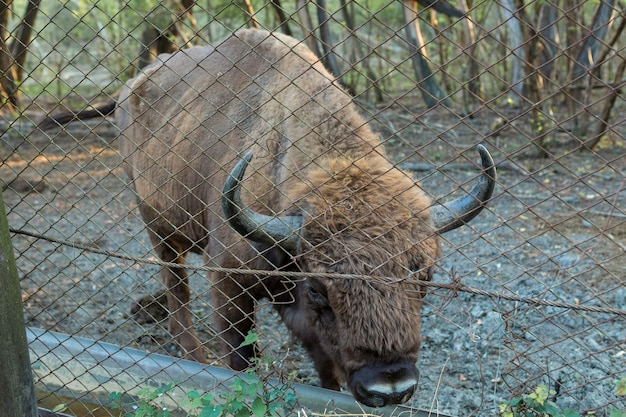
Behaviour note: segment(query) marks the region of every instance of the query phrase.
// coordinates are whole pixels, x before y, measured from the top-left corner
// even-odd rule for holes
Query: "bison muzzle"
[[[203,254],[207,266],[220,267],[209,273],[214,326],[221,341],[224,362],[236,370],[244,369],[255,354],[255,346],[241,346],[246,334],[254,327],[255,300],[268,297],[290,330],[309,352],[324,388],[339,389],[344,381],[358,401],[373,407],[406,402],[416,390],[418,375],[416,363],[421,342],[420,311],[425,289],[422,282],[430,279],[439,252],[438,235],[465,224],[477,215],[492,195],[496,175],[493,161],[484,147],[479,147],[484,172],[470,193],[443,205],[434,205],[410,175],[396,168],[352,101],[310,50],[293,38],[259,30],[240,30],[216,47],[198,47],[159,57],[157,61],[128,83],[120,93],[116,114],[122,155],[139,200],[139,209],[158,258],[181,266],[162,267],[162,277],[166,287],[170,330],[185,357],[206,362],[204,348],[193,330],[189,284],[183,263],[188,252]],[[260,271],[279,271],[269,275]]]

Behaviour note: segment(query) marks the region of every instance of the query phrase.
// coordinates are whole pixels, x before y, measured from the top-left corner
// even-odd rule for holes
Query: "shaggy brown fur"
[[[346,380],[359,400],[372,405],[404,401],[407,397],[371,401],[350,379],[366,368],[379,366],[391,373],[414,372],[399,363],[415,364],[420,344],[420,312],[423,289],[408,277],[428,279],[439,248],[429,216],[430,201],[408,175],[392,166],[379,142],[345,92],[334,81],[312,52],[292,38],[257,30],[241,30],[214,49],[202,46],[162,57],[122,90],[116,115],[121,132],[121,149],[140,202],[140,210],[159,258],[182,264],[188,251],[204,254],[208,265],[236,268],[297,270],[372,275],[371,280],[318,278],[307,280],[265,279],[243,274],[210,273],[216,330],[222,339],[227,362],[234,369],[243,369],[254,352],[251,347],[238,347],[253,324],[254,301],[261,297],[270,297],[290,329],[299,337],[312,355],[323,386],[336,389]],[[228,227],[220,208],[221,190],[232,167],[246,150],[255,152],[242,185],[245,205],[267,215],[303,215],[300,250],[289,255],[279,248],[248,241]],[[192,327],[189,288],[184,268],[163,268],[162,275],[168,290],[169,328],[187,358],[206,360]],[[392,285],[380,277],[406,278]]]

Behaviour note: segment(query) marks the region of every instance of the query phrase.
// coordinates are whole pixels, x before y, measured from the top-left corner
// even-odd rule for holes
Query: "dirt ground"
[[[425,191],[446,201],[460,185],[468,189],[477,174],[476,144],[485,143],[499,165],[498,189],[490,207],[468,226],[442,236],[443,255],[433,281],[443,283],[458,282],[484,291],[607,308],[626,309],[626,157],[624,132],[611,134],[596,153],[572,151],[575,144],[567,131],[557,130],[549,144],[550,158],[539,158],[523,134],[527,121],[523,118],[506,127],[499,136],[486,139],[496,117],[488,113],[460,121],[449,115],[431,111],[416,118],[404,108],[391,108],[382,113],[375,124],[391,156],[400,164],[413,164]],[[423,345],[419,360],[420,387],[412,402],[416,407],[457,416],[494,416],[501,400],[526,392],[543,382],[556,391],[554,399],[560,406],[607,416],[611,406],[626,410],[626,403],[615,396],[614,381],[626,375],[626,319],[615,314],[586,312],[552,306],[548,307],[443,289],[432,289],[426,299],[423,315]],[[116,129],[108,121],[76,122],[65,128],[40,133],[29,123],[14,122],[3,136],[1,173],[10,226],[57,239],[142,258],[154,258],[116,147]],[[156,266],[121,259],[17,234],[14,239],[28,325],[177,356],[178,352],[162,322],[150,322],[129,312],[134,300],[161,287]],[[301,348],[294,343],[269,306],[261,306],[258,323],[263,353],[277,357],[277,366],[298,372],[298,380],[315,385],[318,378]],[[206,279],[200,272],[192,272],[193,308],[198,333],[219,363]],[[200,266],[202,259],[191,256],[190,264]]]

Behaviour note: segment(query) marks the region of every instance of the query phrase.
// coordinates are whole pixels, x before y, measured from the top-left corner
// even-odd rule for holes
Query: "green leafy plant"
[[[626,375],[615,382],[616,388],[616,395],[619,396],[626,396]]]
[[[137,392],[137,403],[133,412],[129,414],[126,414],[126,417],[170,417],[170,411],[163,407],[157,404],[157,400],[162,397],[173,389],[175,385],[173,382],[164,386],[155,388],[148,387],[144,388]],[[109,396],[113,409],[121,408],[122,396],[124,394],[117,392],[113,392]]]
[[[223,394],[201,393],[195,390],[187,392],[186,397],[178,410],[188,417],[224,417],[228,416],[239,417],[275,417],[288,414],[296,404],[296,396],[291,384],[296,375],[291,373],[284,382],[275,382],[270,379],[269,373],[263,370],[273,368],[274,358],[256,358],[250,368],[231,380],[229,391]],[[155,388],[144,388],[137,393],[137,403],[133,411],[124,417],[170,417],[172,411],[168,410],[160,405],[158,400],[172,391],[176,384],[172,383],[163,387]],[[114,391],[109,398],[114,408],[121,408],[122,394]],[[253,344],[258,340],[257,334],[251,331],[246,337],[241,346]]]
[[[548,397],[555,394],[555,391],[550,390],[543,384],[536,387],[534,391],[530,394],[514,398],[505,403],[500,404],[500,415],[503,417],[580,417],[578,412],[571,410],[562,410],[553,402],[548,400]],[[626,396],[626,377],[623,377],[615,382],[617,396]],[[609,413],[609,417],[626,417],[626,410],[620,410],[616,408],[612,408]]]
[[[548,400],[548,397],[555,394],[555,391],[550,390],[542,383],[530,394],[514,398],[505,403],[500,404],[500,413],[502,417],[580,417],[577,412],[570,410],[562,410],[553,402]]]
[[[626,376],[623,377],[616,381],[615,380],[616,390],[616,396],[626,396]],[[610,417],[626,417],[626,410],[620,410],[616,408],[612,408],[610,412]]]

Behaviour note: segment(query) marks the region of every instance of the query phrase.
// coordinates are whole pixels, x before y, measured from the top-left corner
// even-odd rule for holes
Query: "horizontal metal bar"
[[[239,373],[230,370],[164,355],[146,352],[109,343],[29,327],[26,332],[31,353],[31,359],[36,377],[44,378],[54,374],[54,381],[65,388],[64,395],[76,388],[82,396],[89,389],[104,391],[99,401],[106,401],[109,392],[115,391],[128,392],[136,391],[147,383],[167,384],[175,381],[180,388],[210,391],[224,391],[229,381]],[[428,417],[430,412],[405,406],[398,406],[379,408],[370,408],[357,403],[352,396],[344,393],[297,383],[292,383],[300,406],[317,413],[323,413],[332,410],[342,413],[360,415]],[[439,417],[452,417],[438,413]]]

